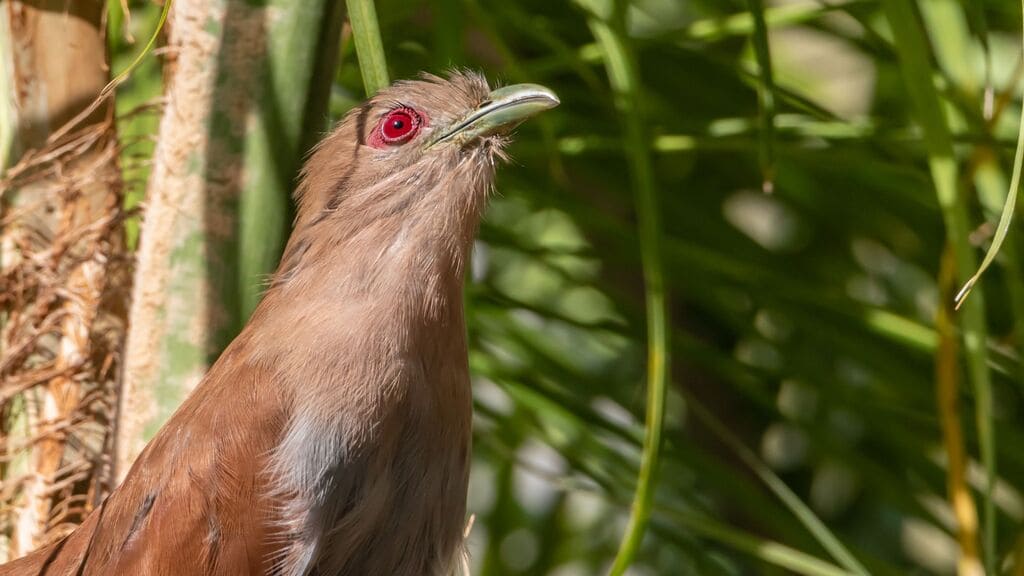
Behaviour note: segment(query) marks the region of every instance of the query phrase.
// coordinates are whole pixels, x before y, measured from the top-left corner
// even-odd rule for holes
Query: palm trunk
[[[330,81],[335,62],[340,21],[339,0],[274,0],[258,3],[239,0],[178,0],[171,11],[169,47],[175,63],[166,84],[167,100],[149,186],[139,251],[117,438],[116,467],[122,477],[147,441],[201,379],[207,368],[244,323],[260,296],[263,278],[273,270],[283,246],[289,219],[289,195],[311,134],[322,132]]]
[[[16,557],[65,534],[89,512],[109,488],[108,449],[124,315],[118,304],[124,295],[120,179],[111,103],[102,104],[86,117],[74,118],[96,98],[109,78],[102,22],[103,0],[21,2],[10,0],[1,3],[5,93],[3,148],[17,163],[6,171],[2,186],[2,227],[0,231],[0,377],[0,407],[3,430],[0,441],[3,552],[0,556]],[[74,128],[58,139],[50,136],[73,118]]]

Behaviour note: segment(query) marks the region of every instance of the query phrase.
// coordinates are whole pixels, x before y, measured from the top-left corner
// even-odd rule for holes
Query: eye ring
[[[416,111],[408,107],[399,107],[388,112],[383,119],[379,127],[379,132],[382,142],[391,145],[398,145],[410,141],[419,130],[422,123],[422,118]]]

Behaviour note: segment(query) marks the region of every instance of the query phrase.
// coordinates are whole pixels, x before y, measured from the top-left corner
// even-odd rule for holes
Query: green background
[[[557,91],[563,105],[521,128],[481,230],[465,292],[476,403],[475,454],[469,510],[477,516],[470,538],[473,574],[605,574],[619,545],[634,494],[644,427],[647,339],[644,268],[663,270],[671,360],[660,468],[650,523],[631,574],[951,574],[959,548],[946,485],[950,473],[937,397],[936,365],[943,355],[957,355],[952,373],[969,462],[967,474],[991,573],[1014,570],[1024,511],[1024,417],[1022,241],[1013,229],[1001,254],[945,333],[935,320],[990,243],[1008,185],[1019,112],[1021,6],[1009,1],[817,1],[643,0],[620,5],[550,0],[377,1],[381,36],[391,79],[463,67],[481,70],[494,83],[536,82]],[[162,92],[159,59],[149,57],[117,94],[132,204],[142,196],[159,115],[125,113]],[[109,24],[115,72],[128,65],[143,41],[154,26],[160,7],[135,1],[130,22],[112,0]],[[364,97],[359,63],[346,27],[320,133]],[[610,81],[604,25],[633,67],[619,86]],[[240,243],[238,259],[279,252],[272,234]],[[295,176],[264,183],[266,194],[284,203]],[[239,265],[238,299],[244,301],[259,281]],[[268,90],[285,109],[303,97],[283,85]],[[944,252],[959,274],[938,282]]]

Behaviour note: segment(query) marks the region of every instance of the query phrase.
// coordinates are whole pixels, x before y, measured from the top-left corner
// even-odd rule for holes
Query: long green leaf
[[[963,199],[958,192],[958,170],[949,129],[939,94],[934,84],[927,40],[920,26],[914,4],[909,0],[887,0],[884,4],[889,22],[892,27],[907,93],[917,119],[924,132],[930,171],[945,225],[948,241],[953,247],[958,278],[969,278],[975,269],[976,261],[970,241],[967,210]],[[993,495],[996,472],[995,431],[993,423],[993,400],[985,344],[988,336],[981,293],[965,304],[961,323],[968,366],[976,397],[976,421],[982,461],[986,470],[987,482],[984,494],[984,555],[988,572],[995,575],[996,522]]]
[[[389,75],[375,8],[374,0],[347,0],[348,12],[366,95],[371,96],[383,88],[390,84]]]
[[[687,396],[690,406],[696,416],[701,420],[714,432],[716,436],[732,449],[740,458],[771,490],[812,534],[825,549],[845,568],[856,575],[867,576],[869,572],[800,498],[763,462],[733,434],[708,410],[691,396]]]
[[[730,526],[703,515],[698,515],[675,510],[667,510],[656,513],[656,519],[664,518],[672,520],[675,525],[683,525],[712,540],[720,542],[747,554],[763,562],[806,576],[853,576],[854,574],[806,553],[780,543],[744,533]],[[666,538],[672,538],[669,528],[663,528],[659,530]],[[659,529],[659,523],[654,523],[654,528]]]
[[[994,260],[998,253],[1007,235],[1015,213],[1015,206],[1020,187],[1022,168],[1024,164],[1024,111],[1022,111],[1019,128],[1011,180],[999,221],[992,242],[979,267],[967,281],[956,295],[956,303],[958,308],[963,303],[981,276]],[[1022,32],[1022,55],[1024,55],[1024,32]],[[1024,2],[1022,2],[1022,15],[1024,15]]]
[[[719,521],[706,514],[683,508],[676,503],[667,503],[652,512],[650,527],[653,533],[668,542],[680,542],[677,526],[683,526],[693,533],[744,553],[762,562],[808,576],[855,576],[856,573],[846,570],[819,558],[786,545],[777,540],[765,539]],[[601,420],[595,421],[592,416],[581,413],[580,408],[567,405],[564,398],[545,397],[545,391],[523,388],[511,383],[504,384],[521,404],[536,412],[548,414],[557,413],[561,417],[576,419],[579,426],[587,428],[597,425],[605,429],[614,429],[614,423]],[[586,458],[577,458],[579,451],[577,446],[549,433],[544,427],[539,427],[531,433],[544,437],[548,443],[559,448],[567,458],[574,460],[583,473],[604,489],[604,496],[621,505],[628,505],[628,500],[616,496],[617,491],[592,468],[593,454]],[[476,410],[493,418],[498,417],[488,407],[477,403]],[[568,483],[565,488],[587,491],[587,485]],[[621,430],[618,436],[633,443],[628,430]],[[476,366],[500,380],[503,376]],[[515,379],[530,376],[518,375]]]
[[[747,0],[748,8],[752,16],[754,24],[753,40],[759,75],[758,94],[760,133],[758,138],[759,144],[759,159],[762,175],[762,190],[770,194],[774,188],[775,173],[774,144],[775,116],[776,112],[775,97],[775,89],[769,44],[768,31],[762,0]]]
[[[616,98],[616,104],[624,126],[627,152],[638,220],[642,266],[644,275],[648,346],[646,427],[636,491],[629,520],[610,573],[614,576],[622,575],[632,562],[639,548],[651,513],[661,452],[667,384],[670,377],[669,356],[670,345],[667,312],[667,299],[661,251],[661,229],[657,196],[640,99],[640,81],[626,31],[626,2],[616,1],[612,24],[592,15],[587,22],[604,53],[605,67]]]

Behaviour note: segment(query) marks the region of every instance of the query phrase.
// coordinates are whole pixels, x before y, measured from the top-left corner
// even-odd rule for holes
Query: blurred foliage
[[[661,234],[657,239],[669,291],[673,373],[667,400],[665,437],[652,520],[632,574],[843,574],[852,567],[836,551],[849,550],[871,574],[947,574],[957,570],[956,516],[946,492],[950,468],[936,396],[936,366],[946,358],[959,392],[951,417],[959,417],[968,456],[966,475],[983,526],[987,505],[993,522],[978,537],[996,570],[1013,570],[1024,513],[1024,370],[1024,285],[1019,260],[1024,241],[1012,231],[1002,253],[976,290],[977,325],[961,324],[956,333],[988,334],[977,346],[943,347],[935,318],[958,286],[938,284],[940,256],[949,248],[967,261],[987,247],[1005,195],[1019,114],[1021,7],[1013,1],[867,0],[636,0],[627,7],[628,37],[637,65],[638,122],[649,146]],[[470,542],[475,576],[527,574],[589,575],[607,572],[623,532],[637,476],[645,406],[645,295],[629,155],[634,152],[588,20],[610,12],[610,3],[478,0],[382,0],[375,6],[392,78],[461,67],[483,70],[494,83],[539,82],[558,92],[563,106],[522,127],[481,230],[466,291],[477,413],[470,510],[477,515]],[[334,120],[364,97],[351,35],[345,31],[331,101]],[[159,93],[159,70],[142,68],[117,96],[122,111]],[[126,117],[121,136],[139,140],[136,157],[146,157],[155,123]],[[952,172],[934,171],[934,119],[948,132]],[[129,28],[140,39],[158,7],[139,1]],[[940,107],[928,118],[908,92],[913,83]],[[112,33],[115,69],[134,47]],[[991,424],[993,456],[983,465],[979,435]],[[907,29],[921,35],[923,52],[908,59]],[[964,235],[947,248],[946,224],[960,219]],[[990,378],[991,403],[977,396]],[[989,491],[985,464],[998,470]],[[953,198],[940,205],[936,187]],[[895,27],[893,14],[910,15]]]

